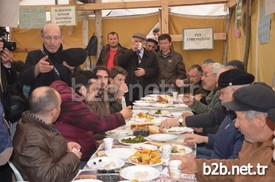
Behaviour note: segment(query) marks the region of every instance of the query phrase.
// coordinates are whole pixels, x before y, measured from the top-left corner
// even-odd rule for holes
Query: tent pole
[[[102,42],[103,37],[102,28],[102,10],[96,10],[95,13],[95,34],[98,40],[97,50],[96,59],[96,61],[99,56],[103,46],[103,40]],[[95,0],[95,3],[100,3],[103,1],[101,0]]]
[[[247,0],[246,3],[246,24],[245,29],[246,35],[245,50],[243,62],[244,62],[245,70],[246,71],[247,71],[248,61],[250,50],[251,33],[251,0]]]

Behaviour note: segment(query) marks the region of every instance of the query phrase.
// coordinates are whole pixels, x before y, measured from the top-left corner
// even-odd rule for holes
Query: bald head
[[[36,114],[47,115],[52,109],[59,108],[61,104],[61,98],[58,92],[52,88],[48,87],[37,87],[32,93],[29,100],[30,108],[30,112],[34,114]]]
[[[45,48],[46,48],[48,52],[52,53],[56,53],[59,49],[61,46],[63,39],[63,38],[62,34],[61,29],[57,24],[53,23],[48,23],[44,25],[44,26],[41,30],[41,39]]]
[[[45,24],[41,30],[41,34],[46,34],[50,32],[55,32],[60,35],[62,34],[62,32],[60,26],[54,23],[49,23]]]

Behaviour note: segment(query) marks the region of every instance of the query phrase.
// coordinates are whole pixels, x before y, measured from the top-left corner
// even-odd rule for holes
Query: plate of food
[[[134,154],[129,157],[129,162],[136,165],[151,166],[155,166],[159,165],[163,163],[163,159],[161,157],[159,153],[160,152],[156,150],[152,150],[144,148],[141,150],[137,150]]]
[[[125,179],[132,180],[136,180],[140,182],[148,181],[153,180],[159,177],[160,175],[160,171],[152,167],[148,166],[130,166],[125,168],[120,171],[120,176]]]
[[[121,159],[117,158],[105,157],[97,157],[89,160],[87,164],[92,170],[97,170],[104,169],[109,170],[114,169],[118,169],[124,166],[125,162]]]
[[[136,150],[140,150],[147,149],[152,150],[156,150],[159,148],[157,146],[148,144],[134,144],[130,147]]]
[[[136,152],[136,149],[132,148],[112,148],[112,149],[105,151],[105,155],[111,158],[118,158],[124,160],[126,160],[132,155]]]
[[[140,112],[136,114],[133,119],[134,121],[139,122],[150,121],[154,119],[155,117],[154,116],[149,114],[150,113]]]
[[[129,145],[141,143],[143,143],[147,142],[147,138],[146,140],[143,136],[139,135],[137,136],[131,136],[123,137],[119,139],[118,138],[118,142],[122,144]]]
[[[147,136],[146,138],[150,139],[148,140],[163,142],[171,140],[177,138],[178,136],[176,135],[161,133],[157,134],[155,134]]]
[[[171,151],[171,155],[183,155],[188,154],[192,152],[192,149],[186,146],[182,145],[171,144],[172,148]],[[160,147],[160,151],[162,151],[162,147]]]
[[[187,127],[172,127],[170,128],[162,129],[162,131],[163,133],[174,134],[190,133],[194,132],[195,131],[191,128]]]
[[[158,109],[156,110],[150,111],[149,114],[155,116],[159,117],[168,115],[169,113],[170,115],[170,112],[165,110]]]

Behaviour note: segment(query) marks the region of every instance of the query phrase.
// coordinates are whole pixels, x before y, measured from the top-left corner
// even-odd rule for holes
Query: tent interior
[[[247,71],[255,75],[257,81],[265,82],[271,86],[275,71],[273,53],[275,45],[275,14],[266,15],[262,13],[265,5],[265,0],[243,0],[241,8],[241,19],[240,24],[236,25],[236,7],[237,1],[222,1],[225,3],[208,3],[213,1],[201,0],[200,5],[184,6],[173,6],[169,7],[167,21],[167,30],[161,32],[172,34],[173,41],[172,48],[182,55],[186,68],[188,68],[193,64],[200,64],[206,59],[211,58],[220,63],[225,63],[230,60],[236,59],[247,62]],[[118,33],[120,42],[124,47],[131,48],[131,42],[132,34],[136,32],[141,32],[146,35],[151,36],[153,28],[160,25],[163,27],[162,14],[162,7],[145,8],[146,6],[142,8],[116,9],[116,8],[93,11],[90,5],[95,3],[93,0],[84,0],[77,2],[73,1],[75,6],[87,7],[88,11],[77,11],[77,26],[62,26],[62,30],[64,37],[63,48],[80,47],[86,47],[89,39],[92,35],[97,34],[98,21],[93,13],[100,11],[102,15],[102,26],[100,34],[99,49],[108,42],[106,37],[109,32],[113,31]],[[17,50],[13,52],[14,60],[25,60],[27,52],[32,50],[41,48],[40,29],[24,29],[19,26],[10,28],[11,41],[17,42]],[[183,50],[183,41],[182,37],[184,29],[189,29],[192,28],[212,28],[214,35],[214,49],[190,50]],[[268,41],[264,43],[259,42],[259,26],[263,16],[269,16],[270,20],[269,31],[270,35]],[[40,6],[56,6],[56,1],[52,0],[35,1],[33,0],[20,0],[20,7],[29,6],[39,7]],[[127,2],[127,0],[102,0],[103,3]],[[59,0],[57,5],[65,5],[73,3],[68,0]],[[88,59],[84,67],[89,70],[91,66]],[[91,56],[92,64],[96,63],[96,56]],[[133,0],[141,4],[147,4],[141,0]],[[169,2],[166,0],[156,0],[154,1]],[[250,11],[246,11],[249,7]]]

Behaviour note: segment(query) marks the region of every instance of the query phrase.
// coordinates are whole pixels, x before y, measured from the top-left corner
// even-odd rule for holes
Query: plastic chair
[[[11,161],[8,161],[8,163],[11,168],[12,169],[17,181],[24,181],[24,180],[21,174],[20,173]]]

